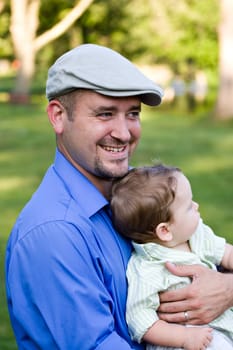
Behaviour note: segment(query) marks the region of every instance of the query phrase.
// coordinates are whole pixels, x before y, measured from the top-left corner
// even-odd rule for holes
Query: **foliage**
[[[109,46],[127,56],[133,59],[143,54],[147,47],[144,39],[146,30],[149,24],[150,18],[150,6],[148,0],[141,2],[133,0],[128,1],[122,0],[111,0],[107,2],[104,0],[96,0],[93,4],[82,17],[80,21],[80,25],[84,42],[97,42],[101,44]]]
[[[131,59],[147,61],[153,63],[166,63],[182,71],[188,59],[191,58],[197,68],[216,69],[217,63],[217,29],[219,8],[217,0],[207,0],[203,1],[193,0],[157,0],[128,0],[95,0],[89,8],[80,19],[76,21],[75,25],[57,40],[44,49],[38,57],[38,64],[47,65],[62,53],[70,48],[83,42],[92,42],[109,46],[119,51]],[[41,0],[38,34],[41,34],[56,24],[74,7],[74,0]],[[0,19],[0,56],[6,56],[12,53],[9,31],[10,12],[8,0]]]
[[[51,0],[49,1],[45,0],[41,0],[40,13],[39,19],[40,25],[38,32],[38,34],[42,34],[44,32],[49,29],[62,19],[66,13],[67,12],[71,9],[72,9],[74,5],[74,1],[72,0]]]
[[[155,33],[159,33],[159,41],[153,45],[155,52],[159,52],[159,60],[163,62],[168,61],[176,65],[180,65],[184,62],[191,58],[198,68],[208,68],[206,67],[216,68],[217,62],[217,41],[218,9],[218,5],[217,1],[213,0],[197,1],[199,0],[182,0],[178,2],[174,0],[165,0],[161,2],[152,2],[154,5],[154,20],[153,27]]]
[[[51,28],[64,18],[67,13],[74,7],[74,0],[51,0],[49,1],[45,0],[41,0],[41,4],[39,16],[39,22],[40,24],[38,30],[39,35],[43,33]],[[40,54],[38,55],[37,62],[47,66],[51,64],[55,59],[66,51],[75,46],[82,43],[80,40],[74,40],[74,36],[77,35],[78,30],[77,25],[72,27],[58,39],[56,41],[42,49]],[[79,23],[79,21],[76,22]]]
[[[12,51],[10,35],[9,29],[10,25],[10,7],[8,2],[7,2],[3,4],[4,8],[3,6],[2,14],[0,11],[0,57],[8,57],[6,58],[12,57]]]
[[[137,0],[132,0],[128,1],[122,0],[110,0],[107,2],[103,0],[96,0],[93,4],[86,12],[78,24],[81,28],[83,36],[83,41],[90,42],[97,42],[108,45],[124,54],[132,59],[139,59],[153,63],[167,63],[172,66],[181,67],[191,58],[197,68],[216,69],[217,63],[217,38],[218,8],[216,0],[205,0],[204,2],[195,0],[181,0],[178,2],[175,0],[167,0],[159,1],[147,0],[143,1]]]

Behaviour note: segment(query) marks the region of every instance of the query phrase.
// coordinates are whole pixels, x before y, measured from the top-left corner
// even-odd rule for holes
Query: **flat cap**
[[[46,87],[46,97],[50,100],[79,88],[92,90],[103,95],[115,97],[140,96],[143,103],[151,106],[155,106],[161,103],[163,92],[161,88],[154,82],[148,78],[133,64],[127,59],[115,51],[106,47],[93,44],[83,44],[67,52],[57,59],[53,65],[49,69]]]

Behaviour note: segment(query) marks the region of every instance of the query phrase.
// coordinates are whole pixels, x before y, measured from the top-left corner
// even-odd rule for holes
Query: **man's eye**
[[[110,112],[100,112],[102,113],[98,113],[97,116],[97,117],[108,118],[112,116],[112,113]]]
[[[138,111],[132,111],[128,113],[128,117],[134,119],[139,119],[140,117],[140,112]]]

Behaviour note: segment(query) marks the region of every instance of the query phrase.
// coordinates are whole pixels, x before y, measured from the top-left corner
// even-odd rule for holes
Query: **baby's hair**
[[[170,208],[171,203],[174,201],[177,181],[174,173],[181,172],[179,168],[158,164],[159,165],[139,167],[131,169],[123,178],[114,181],[112,189],[111,209],[113,216],[113,223],[117,231],[126,237],[138,243],[145,243],[154,241],[154,231],[158,224],[162,222],[170,222],[172,214]]]

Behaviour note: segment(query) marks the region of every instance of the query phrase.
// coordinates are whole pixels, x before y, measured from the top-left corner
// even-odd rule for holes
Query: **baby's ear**
[[[156,236],[162,241],[167,242],[171,241],[173,238],[172,232],[170,231],[168,223],[161,223],[156,227],[155,232]]]

